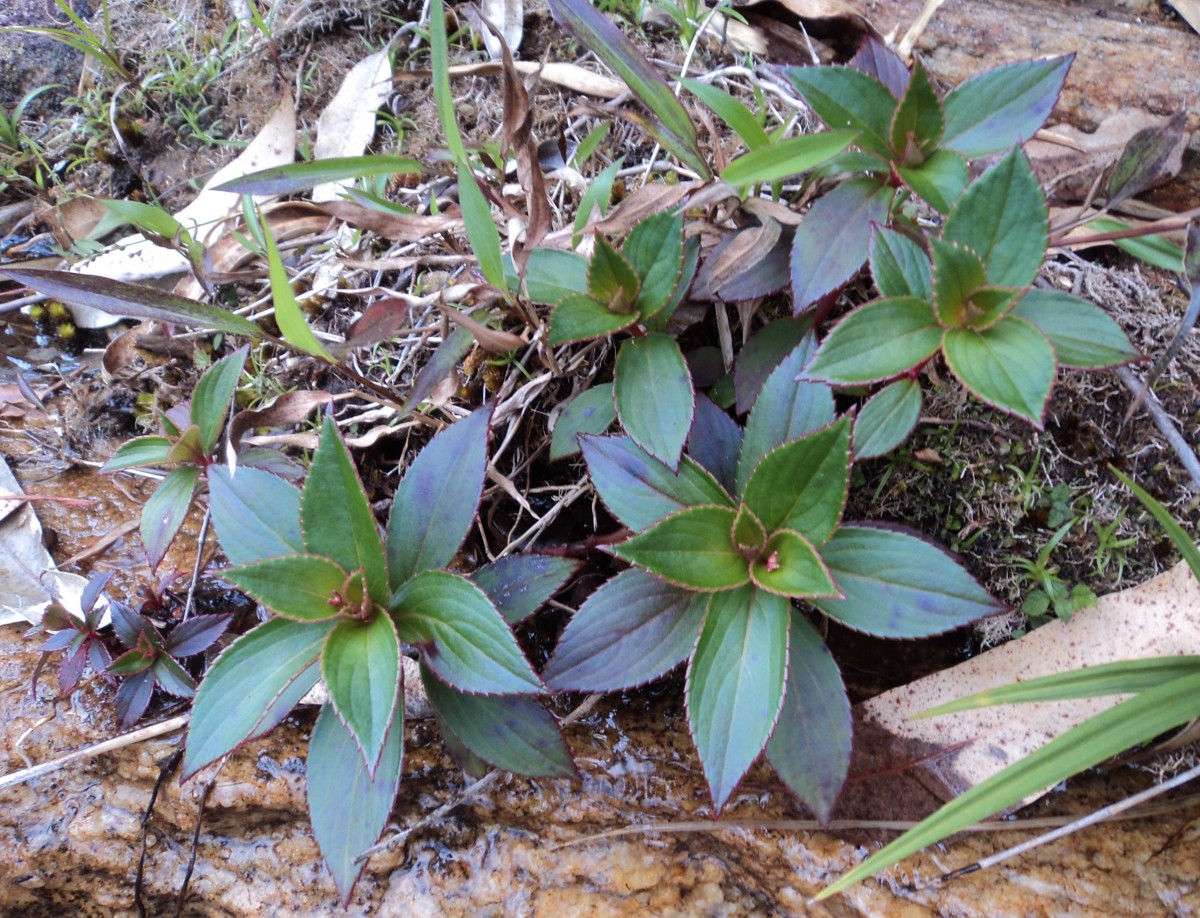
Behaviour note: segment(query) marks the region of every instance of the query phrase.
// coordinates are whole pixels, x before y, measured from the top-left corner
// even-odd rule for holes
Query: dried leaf
[[[642,186],[627,197],[620,206],[605,219],[589,226],[588,231],[609,235],[623,235],[636,224],[649,216],[669,210],[698,186],[688,182],[682,182],[672,185],[656,182]]]
[[[443,215],[415,215],[385,213],[345,200],[323,202],[319,206],[326,213],[358,228],[373,232],[386,239],[405,242],[419,241],[437,233],[463,230],[465,224],[461,218]]]
[[[442,307],[448,319],[453,323],[469,330],[481,348],[493,354],[506,354],[517,348],[524,346],[527,342],[518,335],[489,327],[471,316],[448,305]]]
[[[298,390],[284,393],[262,408],[237,412],[231,421],[229,433],[231,447],[236,451],[240,448],[241,440],[246,431],[258,427],[287,427],[304,421],[314,409],[328,403],[338,397],[322,390]]]
[[[523,37],[523,26],[524,6],[522,0],[480,0],[480,11],[484,19],[495,29],[495,33],[487,29],[483,30],[482,37],[490,58],[496,60],[518,50]]]
[[[319,118],[313,156],[317,160],[362,155],[375,133],[375,118],[377,110],[385,103],[392,93],[390,48],[386,47],[357,63],[346,76],[337,92]],[[312,200],[316,202],[336,200],[352,182],[346,180],[317,185],[312,191]]]

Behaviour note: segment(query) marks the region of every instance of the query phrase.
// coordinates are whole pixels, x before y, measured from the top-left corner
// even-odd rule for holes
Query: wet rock
[[[743,826],[719,832],[626,835],[557,847],[599,833],[642,824],[709,820],[709,802],[674,691],[606,701],[568,733],[583,775],[581,783],[505,777],[445,819],[411,837],[405,847],[373,857],[348,909],[350,915],[474,916],[485,915],[725,916],[1186,915],[1200,908],[1200,854],[1192,844],[1161,848],[1188,819],[1187,811],[1140,822],[1107,824],[934,891],[908,891],[902,883],[962,866],[1028,837],[1023,831],[964,837],[906,863],[903,871],[820,905],[805,905],[822,884],[865,856],[882,836],[861,834],[845,841],[824,833]],[[132,915],[142,818],[160,767],[182,741],[178,734],[129,747],[0,792],[0,910],[14,917]],[[218,772],[207,806],[185,915],[343,915],[305,818],[305,752],[313,716],[302,712],[264,740],[241,750]],[[54,709],[29,697],[28,678],[37,656],[17,626],[0,629],[0,697],[4,698],[0,773],[41,761],[109,735],[113,728],[104,689],[90,688],[39,727]],[[182,787],[174,776],[164,783],[148,828],[143,902],[149,915],[171,914],[186,867],[206,772]],[[467,783],[444,752],[430,722],[408,723],[404,784],[392,819],[409,826],[459,792]],[[766,768],[754,770],[725,818],[758,821],[803,817]],[[1092,778],[1035,809],[1037,814],[1079,812],[1116,798],[1127,771]]]

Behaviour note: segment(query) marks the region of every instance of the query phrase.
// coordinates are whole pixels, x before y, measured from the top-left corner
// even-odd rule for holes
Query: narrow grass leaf
[[[750,150],[768,146],[770,141],[758,118],[743,103],[733,96],[714,86],[696,79],[684,78],[680,82],[732,128]]]
[[[207,455],[213,451],[225,422],[249,348],[244,346],[215,363],[204,374],[196,385],[191,401],[191,418],[200,430],[203,453]]]
[[[270,229],[264,222],[262,227],[268,262],[268,270],[276,321],[285,340],[295,348],[332,363],[337,362],[317,338],[308,323],[292,289],[291,282]]]
[[[288,195],[308,190],[321,184],[371,176],[422,173],[424,168],[421,163],[411,158],[395,156],[371,155],[355,157],[335,157],[279,166],[247,174],[224,183],[212,190],[263,196]]]
[[[757,147],[731,161],[721,173],[721,180],[735,186],[744,186],[757,183],[771,182],[805,172],[825,162],[846,148],[857,136],[856,132],[831,130],[815,134],[804,135]]]
[[[479,262],[480,269],[487,281],[498,289],[504,291],[508,289],[499,234],[492,216],[491,205],[479,186],[478,181],[466,160],[460,160],[458,166],[458,191],[461,210],[471,248]]]
[[[1121,480],[1164,528],[1172,542],[1181,554],[1196,578],[1200,580],[1200,550],[1192,539],[1166,508],[1142,487],[1118,470],[1110,467],[1111,471]]]

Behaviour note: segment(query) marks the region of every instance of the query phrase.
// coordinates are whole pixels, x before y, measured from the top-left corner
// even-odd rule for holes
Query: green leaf
[[[753,149],[731,161],[721,173],[721,180],[735,186],[772,182],[807,171],[825,162],[846,148],[858,136],[852,131],[825,131],[820,133],[798,136]]]
[[[321,709],[309,743],[307,762],[307,796],[313,833],[323,858],[332,875],[343,905],[348,903],[355,884],[365,864],[355,863],[355,858],[376,843],[388,821],[399,785],[402,769],[404,732],[399,718],[388,733],[376,768],[369,772],[357,744],[330,704]]]
[[[977,331],[984,331],[993,327],[1012,311],[1030,288],[1019,288],[986,286],[977,289],[971,293],[966,305],[964,320],[967,327]]]
[[[334,623],[300,623],[273,618],[238,638],[212,663],[197,693],[188,730],[182,774],[185,780],[200,769],[231,751],[257,730],[275,700],[318,659],[322,645]]]
[[[577,253],[545,248],[535,248],[529,254],[526,264],[525,282],[528,297],[533,303],[552,304],[571,294],[587,294],[587,282],[588,260]]]
[[[394,591],[409,578],[422,571],[440,568],[449,564],[468,533],[474,520],[484,482],[490,408],[481,408],[445,429],[430,441],[412,463],[396,491],[387,526],[386,548],[390,589]]]
[[[1182,247],[1161,235],[1155,235],[1139,236],[1110,240],[1112,244],[1148,264],[1177,273],[1184,273],[1184,251]],[[1091,220],[1087,228],[1103,233],[1116,232],[1130,229],[1129,225],[1112,218],[1104,217]]]
[[[873,301],[851,312],[832,329],[819,348],[807,372],[811,378],[842,384],[868,383],[887,379],[917,367],[937,352],[942,343],[942,328],[937,324],[930,302],[914,297],[898,297]]]
[[[325,415],[319,443],[302,492],[300,511],[306,552],[331,559],[347,571],[363,570],[369,593],[375,603],[385,603],[388,595],[388,575],[379,529],[354,465],[331,415]]]
[[[971,159],[999,152],[1031,139],[1052,111],[1074,57],[1070,55],[1003,65],[976,75],[964,81],[943,99],[946,123],[941,145]]]
[[[945,119],[941,103],[922,63],[918,58],[915,63],[904,94],[891,120],[890,129],[890,143],[894,161],[902,168],[920,165],[937,147],[945,129]]]
[[[326,558],[310,555],[297,554],[273,558],[223,570],[222,576],[276,613],[286,618],[304,622],[322,621],[335,617],[344,609],[337,597],[353,602],[354,597],[345,596],[348,574],[334,562]]]
[[[585,229],[597,211],[603,216],[607,214],[611,203],[612,191],[617,175],[623,165],[623,156],[618,159],[602,170],[590,183],[580,198],[577,212],[574,220],[571,245],[573,249],[579,247]],[[561,293],[545,302],[555,302],[562,297]],[[564,251],[563,255],[575,255],[578,259],[583,257]],[[577,292],[587,292],[586,284]],[[610,124],[606,122],[603,126],[607,128]],[[534,295],[531,287],[530,296]]]
[[[482,590],[465,578],[443,571],[427,570],[406,581],[392,596],[389,606],[402,641],[423,646],[425,663],[438,678],[457,689],[474,694],[518,694],[539,692],[541,685],[500,614]]]
[[[904,378],[887,385],[868,400],[859,413],[854,423],[854,456],[856,460],[874,458],[886,454],[905,440],[914,428],[919,418],[922,396],[920,384],[915,379]]]
[[[571,400],[560,413],[552,433],[550,449],[550,460],[556,460],[577,454],[581,450],[576,437],[580,434],[599,435],[605,433],[616,418],[612,384],[601,384],[584,391]]]
[[[817,898],[827,897],[957,831],[1046,788],[1200,715],[1200,673],[1166,682],[1117,705],[1066,732],[961,795],[823,890]]]
[[[943,346],[945,358],[952,372],[980,399],[1000,409],[1023,417],[1040,429],[1056,371],[1055,352],[1049,341],[1033,324],[1021,318],[1007,317],[987,330],[951,329],[946,332]]]
[[[213,306],[152,288],[134,285],[99,276],[60,271],[5,268],[0,274],[34,291],[72,306],[94,309],[116,316],[147,319],[262,339],[267,337],[257,325],[238,315]]]
[[[754,114],[738,99],[710,84],[689,78],[683,78],[679,82],[697,97],[732,128],[747,147],[752,150],[767,146],[771,143],[764,129]]]
[[[780,529],[773,534],[760,558],[750,563],[751,578],[756,585],[769,592],[785,596],[811,599],[817,597],[836,597],[840,594],[824,563],[810,541],[800,533],[789,529]]]
[[[641,279],[627,258],[602,237],[597,236],[587,275],[589,295],[613,313],[627,315],[634,312],[634,304],[641,287]]]
[[[193,464],[201,468],[206,457],[203,447],[199,426],[193,424],[186,428],[172,446],[167,457],[169,463]]]
[[[501,557],[470,574],[470,579],[484,591],[508,624],[513,625],[530,616],[549,600],[580,567],[580,562],[570,558],[533,554],[521,554]]]
[[[818,599],[813,602],[822,612],[855,629],[881,637],[906,638],[924,637],[944,632],[1003,610],[1003,605],[991,597],[949,554],[914,535],[892,528],[855,524],[842,526],[820,552],[845,599]]]
[[[732,543],[739,552],[748,557],[752,555],[756,556],[763,552],[767,542],[767,533],[762,523],[746,505],[742,504],[737,511],[731,534]]]
[[[459,160],[457,173],[459,202],[470,246],[479,262],[480,269],[486,280],[496,288],[503,291],[508,289],[499,234],[492,216],[491,205],[479,186],[477,178],[464,158]]]
[[[567,778],[575,778],[577,774],[572,757],[556,720],[537,699],[519,696],[482,696],[466,694],[444,684],[422,664],[422,684],[444,730],[448,730],[473,753],[495,767],[522,775]]]
[[[124,443],[110,459],[99,470],[104,473],[141,466],[164,464],[172,447],[172,441],[165,437],[157,436],[146,436],[132,439]]]
[[[461,326],[454,329],[439,345],[418,374],[400,412],[405,415],[430,396],[439,383],[450,375],[462,359],[474,346],[474,337],[470,329]]]
[[[738,354],[734,375],[736,394],[736,412],[740,415],[750,410],[767,379],[776,368],[804,342],[806,346],[805,356],[796,372],[803,368],[815,349],[815,338],[812,334],[811,316],[798,318],[783,318],[772,321],[759,330],[745,345]]]
[[[976,693],[921,712],[918,717],[925,718],[1001,704],[1043,702],[1097,697],[1116,694],[1133,694],[1157,687],[1168,681],[1200,673],[1200,656],[1171,656],[1167,657],[1126,660],[1083,668],[1030,679]]]
[[[965,246],[933,237],[930,241],[932,258],[932,271],[934,294],[933,302],[935,314],[942,325],[948,328],[958,328],[966,325],[967,313],[967,302],[971,293],[986,283],[986,268],[978,253]]]
[[[332,363],[337,362],[324,345],[319,341],[308,323],[292,289],[291,282],[270,229],[260,220],[267,256],[269,277],[275,312],[275,319],[281,333],[286,341],[299,350]]]
[[[689,724],[713,798],[714,814],[719,814],[741,779],[765,746],[778,718],[784,694],[791,606],[787,599],[747,586],[713,595],[688,672],[686,699]]]
[[[856,142],[860,147],[890,160],[892,156],[890,137],[890,127],[899,103],[896,97],[876,78],[858,70],[842,66],[782,67],[782,71],[813,110],[833,131],[850,130],[860,132]]]
[[[1037,179],[1024,153],[1018,147],[1013,150],[970,185],[958,200],[945,221],[942,236],[943,241],[960,243],[978,254],[986,266],[988,284],[1004,286],[1027,286],[1032,284],[1043,261],[1048,239],[1048,210]]]
[[[619,557],[647,569],[670,583],[699,591],[724,590],[744,584],[749,580],[748,561],[732,546],[731,535],[736,513],[731,507],[705,506],[685,509],[662,520],[644,532],[612,548],[612,552]]]
[[[211,466],[208,470],[209,500],[213,519],[222,549],[231,564],[240,565],[272,557],[303,552],[304,548],[300,526],[300,491],[288,482],[272,474],[253,468],[239,468],[234,474],[225,466]]]
[[[873,223],[885,224],[893,194],[892,189],[869,177],[846,181],[816,201],[796,230],[793,242],[791,265],[793,292],[793,312],[798,314],[852,278],[866,260]],[[806,68],[814,71],[828,68]]]
[[[682,214],[673,215],[665,212],[656,214],[638,222],[631,230],[622,246],[621,253],[640,280],[640,287],[634,302],[634,310],[646,321],[654,317],[669,304],[680,280],[684,254],[683,221]]]
[[[629,437],[596,437],[584,435],[579,438],[591,480],[606,507],[622,523],[635,531],[643,530],[678,510],[701,505],[730,504],[731,500],[711,475],[691,459],[684,458],[676,473],[641,449]]]
[[[1134,494],[1138,499],[1150,512],[1164,529],[1189,566],[1193,574],[1200,580],[1200,550],[1167,509],[1145,490],[1118,470],[1110,467],[1113,472]]]
[[[401,687],[400,646],[394,623],[387,614],[376,614],[368,623],[353,619],[341,621],[330,631],[321,654],[321,668],[331,703],[359,746],[369,775],[373,776],[380,761],[388,731],[392,729]]]
[[[191,465],[172,470],[162,481],[143,507],[140,522],[140,534],[152,569],[157,569],[184,521],[190,508],[201,473],[201,468]]]
[[[793,613],[790,620],[787,675],[784,699],[778,722],[766,749],[767,758],[790,790],[808,806],[822,823],[828,822],[849,769],[852,740],[852,722],[850,706],[837,664],[814,627],[800,615]]]
[[[882,298],[915,297],[931,302],[933,295],[931,278],[932,269],[929,257],[917,242],[906,234],[885,227],[875,226],[870,245],[870,267],[876,286]]]
[[[1027,291],[1010,314],[1031,322],[1048,338],[1055,351],[1059,364],[1063,366],[1092,369],[1121,365],[1138,359],[1142,356],[1117,323],[1101,308],[1080,298],[1062,291],[1033,288]]]
[[[794,440],[789,441],[769,452],[755,467],[744,490],[744,502],[755,513],[770,534],[782,529],[797,530],[817,545],[823,544],[837,528],[845,503],[849,479],[851,426],[848,418],[842,418],[829,426]]]
[[[213,451],[225,422],[249,348],[245,346],[214,363],[204,374],[196,385],[192,398],[190,411],[192,420],[200,429],[203,454],[208,455]]]
[[[638,568],[631,568],[602,584],[572,616],[544,670],[543,678],[555,691],[617,691],[648,683],[675,668],[691,655],[708,605],[709,594],[690,591],[667,583]]]
[[[758,395],[747,421],[736,472],[737,494],[742,494],[751,475],[763,457],[778,446],[816,430],[832,422],[835,416],[833,394],[827,385],[797,379],[811,358],[814,340],[810,335],[771,372]]]
[[[272,196],[293,194],[310,189],[321,184],[371,176],[421,173],[425,170],[420,162],[410,158],[395,156],[369,155],[356,157],[334,157],[273,167],[244,175],[217,186],[214,190],[242,194]]]
[[[569,31],[622,79],[638,99],[655,115],[667,132],[664,145],[685,165],[705,180],[711,177],[706,161],[697,146],[696,133],[691,118],[658,71],[614,24],[585,0],[550,0],[550,10],[555,20]]]
[[[731,492],[736,486],[737,463],[742,446],[742,428],[707,396],[701,393],[697,395],[695,420],[689,436],[687,451],[688,456],[711,474],[726,492]]]
[[[967,161],[960,154],[947,150],[936,150],[919,165],[898,168],[897,172],[903,183],[940,213],[947,214],[970,182],[970,171]]]
[[[634,324],[638,318],[635,313],[615,313],[604,304],[587,294],[570,294],[557,303],[552,312],[547,337],[547,344],[555,345],[593,339],[622,330]]]
[[[467,160],[467,152],[456,120],[455,105],[449,81],[448,43],[445,27],[445,12],[443,0],[432,0],[429,15],[429,27],[433,93],[447,149],[456,163]]]
[[[675,340],[664,333],[655,332],[623,342],[618,352],[614,374],[614,395],[617,413],[623,427],[637,445],[672,469],[678,469],[683,448],[694,418],[694,391],[686,362]]]

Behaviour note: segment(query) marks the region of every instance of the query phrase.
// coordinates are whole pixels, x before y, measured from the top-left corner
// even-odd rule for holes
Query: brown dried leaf
[[[506,354],[517,348],[524,346],[527,342],[518,335],[500,330],[493,329],[475,319],[471,316],[448,305],[442,305],[447,317],[453,323],[469,330],[481,348],[493,354]]]
[[[437,233],[462,230],[465,226],[461,218],[444,215],[408,215],[384,213],[349,201],[330,201],[319,205],[324,212],[356,227],[373,232],[382,237],[393,241],[410,242],[419,241]]]
[[[240,449],[242,438],[247,430],[257,427],[287,427],[304,421],[313,410],[339,397],[322,390],[297,390],[282,394],[269,404],[259,409],[239,411],[232,419],[229,432],[230,442],[235,452]]]
[[[603,220],[590,225],[584,232],[594,232],[609,235],[622,235],[643,219],[671,208],[697,187],[693,182],[682,182],[672,185],[659,182],[654,182],[643,186],[632,193],[613,211]]]

